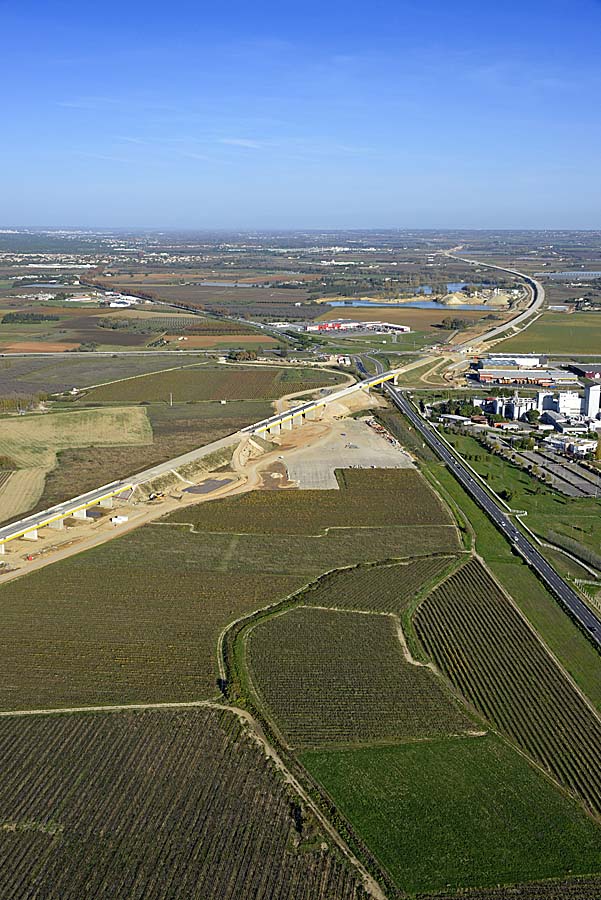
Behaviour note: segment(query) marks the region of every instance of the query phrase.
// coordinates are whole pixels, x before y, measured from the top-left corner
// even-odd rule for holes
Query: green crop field
[[[203,709],[182,709],[4,719],[0,720],[0,750],[4,761],[0,775],[0,895],[7,900],[80,900],[85,897],[125,897],[135,900],[171,900],[185,897],[206,900],[239,900],[243,897],[286,900],[358,900],[365,896],[356,875],[324,841],[324,837],[261,750],[233,713]]]
[[[489,574],[477,560],[472,560],[433,591],[418,609],[414,618],[415,630],[428,654],[473,707],[513,741],[525,753],[596,815],[601,814],[601,722]]]
[[[315,779],[322,784],[342,812],[402,890],[417,892],[502,884],[596,872],[601,870],[601,830],[576,804],[560,792],[502,740],[491,734],[484,737],[454,738],[382,747],[302,752],[301,761]],[[535,900],[564,897],[562,893],[548,895],[539,889],[528,896]],[[596,893],[570,894],[564,896],[590,900]],[[483,900],[489,894],[477,892],[474,897]]]
[[[563,313],[545,312],[538,320],[520,333],[501,342],[496,348],[504,353],[513,351],[524,353],[531,352],[567,354],[577,354],[598,353],[601,345],[601,314],[595,313],[578,312],[570,315]]]
[[[247,662],[252,684],[290,746],[297,747],[369,743],[429,737],[472,730],[475,726],[430,668],[406,662],[400,640],[398,620],[393,616],[298,607],[275,615],[253,627],[246,639]]]
[[[274,533],[314,534],[328,527],[376,526],[385,527],[397,525],[416,526],[445,525],[454,530],[450,514],[419,472],[410,469],[362,470],[345,469],[338,472],[340,491],[312,491],[252,492],[236,498],[226,499],[217,504],[205,504],[173,514],[168,521],[186,521],[201,531],[232,531],[246,533]]]
[[[244,367],[223,365],[219,367],[209,368],[205,366],[193,367],[127,379],[93,389],[86,394],[85,402],[134,402],[169,401],[171,394],[174,401],[225,400],[257,399],[272,400],[294,392],[336,385],[344,380],[343,376],[327,371],[311,368]]]

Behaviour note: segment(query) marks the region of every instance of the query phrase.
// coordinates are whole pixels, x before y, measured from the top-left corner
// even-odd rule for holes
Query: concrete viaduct
[[[145,483],[165,471],[190,460],[196,451],[143,472],[128,480],[116,481],[0,528],[0,554],[4,554],[6,543],[17,539],[37,541],[39,530],[45,527],[60,529],[64,528],[64,520],[70,517],[87,519],[87,510],[95,506],[111,508],[115,498],[132,492],[137,486]],[[342,399],[359,390],[368,390],[396,377],[403,369],[394,369],[360,381],[338,391],[325,395],[317,400],[307,402],[247,427],[240,432],[216,443],[220,444],[232,443],[246,435],[271,435],[279,433],[283,429],[290,429],[317,417],[319,410],[331,403]]]
[[[298,406],[292,407],[284,412],[273,416],[252,425],[242,430],[242,434],[269,435],[279,434],[283,430],[290,430],[308,420],[316,419],[321,411],[330,403],[339,401],[359,390],[369,390],[385,382],[395,379],[404,369],[398,368],[381,373],[355,383],[345,388],[328,394],[316,400],[312,400]]]

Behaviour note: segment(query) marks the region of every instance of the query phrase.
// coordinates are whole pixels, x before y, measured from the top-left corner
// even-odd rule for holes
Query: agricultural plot
[[[0,360],[0,396],[21,395],[65,391],[75,387],[80,389],[85,387],[119,379],[173,368],[175,359],[164,355],[126,356],[103,357],[87,354],[73,354],[68,357],[61,357],[59,366],[54,360],[43,358],[4,358]],[[178,368],[183,368],[187,365],[197,364],[201,361],[197,355],[186,355],[185,360],[179,362]]]
[[[197,708],[192,710],[164,710],[9,719],[0,720],[0,748],[5,761],[0,774],[0,896],[14,900],[79,900],[83,897],[126,897],[132,900],[172,900],[176,897],[200,900],[235,900],[250,896],[259,900],[358,900],[365,896],[355,873],[324,840],[324,836],[302,808],[273,765],[232,713]]]
[[[110,408],[108,409],[80,410],[10,418],[3,421],[0,437],[0,455],[12,460],[17,471],[0,494],[0,519],[4,520],[28,511],[40,499],[46,474],[55,466],[58,452],[70,448],[92,447],[96,448],[109,445],[144,446],[152,443],[152,430],[144,408]],[[70,488],[69,497],[76,493],[77,481],[71,472],[69,478]],[[94,487],[101,483],[96,480]]]
[[[601,871],[601,829],[574,802],[563,794],[504,741],[490,734],[480,737],[459,737],[380,747],[302,752],[300,759],[313,777],[320,783],[401,890],[412,892],[449,891],[443,897],[457,896],[450,889],[492,886]],[[529,893],[500,892],[498,900],[526,897],[536,900],[565,897],[538,887]],[[496,900],[497,894],[485,890],[465,893],[466,900]],[[589,900],[597,893],[565,893],[566,898]]]
[[[139,531],[1,586],[3,626],[0,638],[0,709],[52,708],[103,704],[193,700],[217,694],[216,644],[220,630],[232,620],[287,595],[303,585],[305,578],[283,574],[218,573],[196,565],[189,557],[190,547],[181,547],[176,538],[165,546],[157,529],[151,529],[151,538],[142,549],[136,539]]]
[[[414,618],[415,630],[425,649],[451,682],[478,711],[512,740],[553,778],[597,816],[601,813],[601,721],[524,621],[514,606],[479,562],[472,560],[435,590],[419,607]]]
[[[218,403],[188,404],[178,403],[171,406],[159,403],[142,406],[151,424],[153,436],[152,445],[96,447],[93,454],[86,450],[74,448],[59,451],[56,467],[48,474],[40,506],[45,507],[69,498],[75,492],[80,493],[117,479],[136,473],[236,432],[249,423],[268,416],[272,410],[265,401],[233,401],[224,406]]]
[[[0,708],[59,707],[102,703],[197,699],[215,694],[217,674],[216,647],[219,633],[235,619],[292,594],[330,569],[363,562],[457,551],[456,529],[446,525],[336,528],[320,535],[275,533],[192,532],[184,525],[156,523],[139,529],[102,546],[0,586],[4,625],[0,634]],[[315,523],[305,514],[306,528],[317,533],[323,527],[323,513],[314,503]],[[341,509],[346,505],[343,491],[335,491]],[[367,484],[377,471],[362,472]],[[289,491],[281,494],[291,499],[297,492]]]
[[[564,313],[556,313],[547,311],[535,322],[520,333],[503,341],[496,348],[504,353],[513,351],[522,353],[533,352],[568,354],[597,354],[601,343],[601,313],[579,312],[568,315]]]
[[[339,609],[400,614],[426,585],[434,584],[457,558],[441,556],[432,556],[400,563],[358,566],[333,572],[320,579],[303,597],[303,605]]]
[[[218,368],[203,367],[189,368],[136,378],[102,386],[91,391],[86,396],[86,402],[134,402],[169,401],[171,394],[174,401],[210,401],[252,399],[273,400],[290,393],[336,385],[344,379],[342,375],[309,368],[291,368],[222,366]]]
[[[298,748],[324,745],[367,744],[411,740],[473,730],[474,725],[429,667],[410,663],[405,659],[399,634],[398,620],[393,616],[296,607],[253,626],[246,639],[246,658],[252,684],[289,745]]]
[[[465,900],[544,900],[588,900],[601,896],[601,876],[591,876],[560,879],[555,879],[538,882],[515,885],[506,888],[474,889],[462,893],[461,897]],[[420,894],[420,900],[457,900],[457,893],[437,893],[433,895]]]
[[[163,280],[159,281],[152,275],[145,278],[136,273],[133,278],[120,281],[112,280],[105,285],[115,289],[134,293],[150,298],[187,306],[213,313],[231,315],[254,319],[284,319],[289,320],[311,318],[320,312],[319,306],[308,303],[309,294],[303,289],[264,287],[256,287],[252,283],[238,286],[228,281],[219,282],[211,280],[207,283],[169,284]],[[298,302],[304,302],[302,307],[294,306]],[[252,281],[257,280],[256,274]]]
[[[456,531],[446,508],[418,471],[412,469],[346,470],[337,471],[340,491],[315,490],[272,492],[252,492],[236,498],[226,499],[217,504],[206,504],[174,513],[168,521],[192,523],[197,530],[273,534],[317,534],[327,528],[411,526],[447,526],[451,531]]]
[[[56,451],[71,446],[91,446],[117,444],[147,444],[152,442],[152,431],[144,408],[128,407],[70,411],[11,418],[3,421],[0,439],[0,455],[13,459],[19,468],[28,467],[50,468],[54,463]]]
[[[7,520],[33,508],[42,496],[44,489],[45,478],[43,469],[35,468],[31,469],[25,468],[11,473],[9,478],[0,486],[0,520]]]
[[[432,553],[457,551],[455,530],[444,526],[423,528],[408,526],[392,526],[388,528],[355,528],[333,529],[322,535],[213,533],[204,531],[192,532],[160,523],[156,523],[138,532],[137,545],[150,554],[153,542],[157,556],[165,566],[172,547],[179,547],[189,566],[192,562],[203,570],[230,573],[254,573],[289,574],[303,577],[308,582],[331,570],[382,559],[386,560],[428,555]]]

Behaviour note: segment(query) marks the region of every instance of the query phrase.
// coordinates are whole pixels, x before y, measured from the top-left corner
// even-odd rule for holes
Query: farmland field
[[[384,528],[395,525],[416,526],[445,526],[454,531],[449,513],[421,475],[413,469],[396,469],[364,470],[344,469],[337,472],[340,491],[287,491],[279,493],[254,492],[235,498],[225,499],[218,504],[205,504],[175,513],[168,520],[172,522],[188,522],[201,531],[233,531],[242,533],[303,534],[315,534],[332,527],[377,526]]]
[[[489,720],[553,778],[597,816],[601,813],[601,721],[528,626],[510,601],[478,561],[472,560],[433,591],[417,610],[414,618],[415,630],[425,649],[454,686],[479,713]]]
[[[577,312],[572,314],[556,313],[547,311],[535,322],[522,332],[499,343],[496,349],[504,353],[513,351],[522,353],[533,352],[568,354],[576,354],[598,353],[601,345],[601,314],[597,313]]]
[[[428,332],[432,341],[438,336],[442,340],[447,333],[439,327],[443,320],[455,317],[463,319],[471,323],[477,323],[491,313],[498,314],[493,310],[488,311],[468,310],[457,310],[452,307],[443,306],[439,309],[423,309],[407,306],[402,304],[376,307],[330,307],[324,304],[320,304],[321,314],[319,320],[330,320],[344,317],[359,321],[385,321],[395,324],[406,324],[415,332]]]
[[[210,369],[206,367],[190,368],[130,379],[94,389],[86,394],[86,402],[133,402],[168,401],[171,393],[174,401],[184,401],[253,399],[272,400],[293,392],[314,389],[326,386],[334,386],[345,379],[342,375],[309,368],[292,368],[223,366]]]
[[[214,313],[231,315],[254,319],[298,319],[311,318],[319,313],[319,306],[308,303],[308,292],[302,288],[255,287],[252,283],[238,287],[226,281],[212,283],[169,284],[163,279],[158,280],[152,273],[148,277],[140,276],[136,273],[132,279],[111,280],[110,285],[105,281],[105,286],[177,304],[181,304]],[[298,308],[294,305],[299,302],[304,304]],[[209,279],[204,275],[201,280]]]
[[[363,562],[457,551],[458,547],[455,527],[430,525],[426,526],[349,527],[320,534],[235,533],[226,531],[193,533],[184,525],[168,524],[162,520],[0,587],[4,626],[0,632],[0,708],[53,707],[119,702],[195,699],[213,695],[217,690],[216,642],[220,631],[235,619],[292,594],[332,568]],[[304,527],[314,533],[323,529],[325,514],[314,501],[304,512]],[[292,502],[287,513],[281,504],[280,513],[286,523],[297,514],[293,498],[302,492],[286,491],[281,494]],[[330,507],[330,514],[341,519],[346,503],[343,491],[322,492],[338,497],[338,506]],[[379,472],[363,471],[365,489]]]
[[[398,631],[398,619],[389,615],[333,611],[300,606],[273,616],[252,627],[246,639],[246,658],[252,684],[289,745],[297,748],[325,745],[366,744],[418,739],[473,730],[475,726],[431,669],[405,661]]]
[[[342,569],[324,576],[302,598],[304,605],[339,609],[400,614],[425,585],[438,580],[454,561],[453,557],[431,556],[401,563],[352,567],[348,569]]]
[[[302,576],[218,572],[219,557],[211,570],[189,558],[195,547],[180,544],[176,535],[166,534],[164,542],[160,530],[149,526],[103,546],[65,560],[0,587],[4,623],[0,639],[0,709],[46,708],[118,703],[194,700],[217,694],[216,643],[219,632],[229,621],[290,593],[305,584]],[[141,547],[137,535],[146,532]]]
[[[9,479],[0,486],[0,521],[12,518],[32,509],[42,496],[44,489],[44,470],[39,468],[23,468],[12,473]]]
[[[601,895],[601,876],[583,876],[552,879],[515,885],[503,888],[475,889],[464,891],[460,895],[463,900],[590,900]],[[448,893],[441,893],[437,891],[436,894],[419,894],[420,900],[457,900],[458,896],[456,892]]]
[[[133,407],[80,410],[15,417],[3,420],[0,439],[0,456],[5,456],[12,460],[17,470],[4,489],[0,489],[0,519],[5,520],[29,511],[39,501],[43,491],[45,475],[54,467],[59,451],[71,448],[93,447],[97,448],[108,445],[145,446],[152,443],[152,431],[145,409]],[[77,492],[77,478],[72,470],[68,475],[69,497]],[[91,453],[88,449],[84,455],[88,459]],[[93,487],[103,483],[96,480]]]
[[[599,655],[585,636],[566,615],[554,596],[548,591],[524,561],[513,553],[510,544],[498,531],[486,515],[467,494],[445,467],[430,461],[424,466],[430,478],[435,480],[446,497],[461,511],[460,515],[473,529],[476,550],[484,558],[499,582],[513,597],[521,610],[575,681],[597,708],[601,711],[601,680],[599,676]],[[417,453],[425,452],[417,442],[414,448]],[[414,440],[414,434],[404,429],[404,433]],[[464,538],[468,537],[464,527]]]
[[[172,900],[176,897],[200,900],[235,900],[251,896],[260,900],[357,900],[364,895],[356,875],[328,844],[322,849],[323,835],[234,713],[203,709],[182,709],[8,719],[0,720],[0,751],[5,762],[0,775],[0,896],[14,900],[79,900],[83,897],[125,897],[135,900]]]
[[[136,407],[115,408],[68,411],[3,419],[0,440],[0,456],[6,456],[14,460],[20,468],[29,467],[50,468],[54,463],[56,451],[71,446],[92,446],[123,443],[128,444],[147,444],[152,442],[152,433],[145,409]]]
[[[382,747],[307,751],[300,754],[301,762],[326,790],[400,888],[409,891],[438,891],[451,888],[505,884],[601,871],[601,829],[573,801],[566,797],[507,744],[492,733],[482,737],[457,737]],[[536,891],[524,895],[536,900],[547,900],[548,894]],[[485,891],[476,893],[473,900],[483,900],[489,896]],[[595,893],[573,896],[589,900]]]
[[[156,356],[144,355],[102,357],[86,354],[73,354],[67,357],[61,357],[59,366],[56,359],[39,358],[0,358],[0,396],[22,395],[69,390],[73,387],[81,388],[123,378],[170,369],[176,365],[178,368],[200,363],[200,358],[193,354],[179,360],[162,354]]]
[[[56,466],[47,476],[44,492],[40,500],[40,509],[72,497],[74,492],[80,493],[116,479],[130,475],[236,432],[251,422],[260,420],[271,413],[271,408],[265,401],[232,401],[225,406],[209,402],[194,404],[175,403],[172,407],[163,403],[148,404],[143,407],[152,427],[153,439],[151,445],[96,447],[93,454],[86,450],[71,448],[59,452]]]

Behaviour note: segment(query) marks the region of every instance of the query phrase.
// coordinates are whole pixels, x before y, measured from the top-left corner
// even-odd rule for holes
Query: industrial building
[[[544,368],[516,368],[508,366],[499,368],[482,368],[477,370],[478,381],[483,384],[512,385],[530,385],[542,387],[560,386],[571,387],[578,387],[579,383],[575,374],[556,369]]]
[[[390,323],[376,321],[372,322],[355,321],[343,319],[313,323],[306,325],[305,330],[312,333],[337,333],[349,331],[365,331],[379,333],[410,333],[411,329],[407,326]]]
[[[546,357],[532,354],[525,355],[497,355],[478,359],[478,368],[497,369],[509,367],[530,369],[539,368],[546,363]]]
[[[544,444],[550,448],[558,452],[565,453],[578,457],[584,457],[596,451],[597,447],[597,440],[580,438],[561,435],[553,435],[544,439]]]
[[[585,378],[592,380],[601,380],[601,364],[594,364],[585,363],[581,364],[570,364],[568,368],[578,376],[578,377]]]

